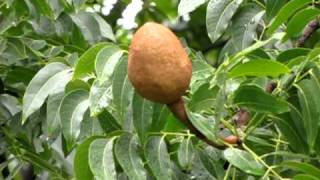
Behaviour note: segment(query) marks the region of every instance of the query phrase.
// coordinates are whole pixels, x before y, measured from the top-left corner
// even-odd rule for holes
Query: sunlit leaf
[[[254,159],[254,157],[247,152],[239,149],[231,148],[229,148],[223,151],[223,153],[225,158],[233,165],[245,172],[250,174],[257,175],[263,175],[265,172],[265,170],[263,166],[258,162]]]

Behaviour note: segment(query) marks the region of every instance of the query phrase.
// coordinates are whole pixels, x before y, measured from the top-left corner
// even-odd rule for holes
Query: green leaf
[[[133,123],[136,130],[142,142],[144,142],[148,134],[147,134],[150,130],[152,123],[153,103],[150,101],[142,97],[136,92],[134,95],[132,103],[133,115]]]
[[[154,103],[153,109],[152,122],[152,126],[150,131],[157,132],[163,130],[171,113],[171,112],[167,106],[167,105],[164,104]]]
[[[224,32],[227,28],[230,21],[232,17],[235,13],[242,2],[242,0],[210,0],[210,1],[207,7],[206,24],[209,37],[212,43],[214,43]]]
[[[87,138],[92,137],[90,136],[103,135],[104,133],[104,132],[100,124],[99,119],[95,117],[91,117],[90,115],[90,111],[88,110],[87,110],[84,115],[83,120],[81,124],[79,139],[80,141]]]
[[[291,48],[293,49],[289,49],[282,52],[278,55],[276,59],[278,59],[276,60],[283,63],[288,62],[293,59],[297,57],[304,56],[306,56],[310,51],[310,49],[304,48]]]
[[[41,13],[43,15],[53,19],[54,17],[53,13],[49,4],[47,0],[30,0],[33,4],[37,11]]]
[[[231,34],[231,39],[232,43],[237,51],[240,51],[251,45],[257,37],[256,29],[257,29],[259,23],[264,15],[265,11],[262,11],[260,7],[255,4],[247,4],[239,9],[239,11],[235,14],[235,18],[232,20],[232,24],[230,28]]]
[[[66,85],[65,90],[65,94],[69,93],[70,92],[78,89],[82,89],[88,91],[90,90],[90,85],[86,82],[82,80],[78,79],[74,79],[76,80],[72,80]]]
[[[286,4],[287,0],[267,0],[266,5],[266,16],[268,20],[271,20],[278,12],[282,7],[282,6]]]
[[[108,45],[108,43],[99,43],[89,49],[81,56],[77,62],[75,67],[75,71],[73,77],[73,79],[81,78],[89,73],[92,73],[94,70],[94,65],[96,57],[99,51]]]
[[[113,149],[115,137],[110,139],[97,139],[92,142],[89,149],[89,162],[90,168],[94,176],[97,180],[107,180],[105,179],[112,180],[116,180],[116,174],[115,163],[113,153]]]
[[[65,65],[61,63],[50,63],[39,71],[33,78],[27,88],[23,98],[23,110],[22,123],[24,123],[29,116],[41,107],[48,95],[56,93],[63,91],[65,86],[71,78],[72,74],[70,69]]]
[[[299,82],[296,86],[298,90],[298,95],[300,104],[303,118],[304,126],[306,129],[306,136],[308,144],[311,150],[314,150],[315,141],[319,130],[318,126],[320,111],[318,107],[320,107],[320,102],[318,101],[319,97],[320,89],[320,83],[318,79],[314,76],[311,76],[311,79],[305,79]]]
[[[286,40],[290,38],[298,36],[299,34],[311,20],[315,19],[320,13],[320,10],[316,8],[308,8],[300,11],[294,16],[292,17],[288,23],[286,30],[286,36],[283,38]]]
[[[238,88],[234,94],[234,103],[240,106],[244,106],[248,107],[248,108],[258,112],[264,112],[275,113],[277,114],[289,111],[289,107],[287,103],[267,93],[257,86],[255,85],[243,85]]]
[[[148,138],[146,145],[144,149],[145,157],[150,168],[154,176],[157,180],[171,179],[173,174],[172,170],[170,166],[170,157],[168,153],[166,144],[164,140],[164,137],[153,136]]]
[[[89,148],[91,143],[99,137],[90,137],[77,147],[77,150],[74,159],[74,166],[75,178],[78,180],[84,180],[93,179],[93,175],[90,169],[89,164]]]
[[[52,137],[56,131],[60,128],[60,122],[59,107],[64,95],[64,92],[60,92],[60,93],[50,95],[48,98],[47,105],[47,109],[46,107],[47,113],[47,123],[46,121],[47,128],[47,132],[49,137]]]
[[[91,88],[90,93],[89,99],[91,116],[96,116],[102,112],[104,108],[106,108],[111,105],[112,97],[112,91],[111,93],[112,86],[111,81],[110,79],[100,80],[98,77],[93,83]]]
[[[195,113],[186,108],[188,118],[189,118],[191,122],[196,128],[198,130],[204,134],[208,139],[214,142],[216,142],[217,138],[217,127],[218,125],[216,119],[212,116],[207,116],[197,113]]]
[[[223,151],[224,156],[231,164],[240,169],[246,173],[259,176],[263,175],[265,172],[265,170],[262,164],[261,164],[254,159],[254,157],[247,152],[239,149],[231,148],[229,148]]]
[[[216,149],[212,147],[207,147],[204,149],[197,148],[197,153],[204,167],[210,174],[218,179],[223,179],[224,177],[225,171],[223,167],[223,165],[220,160],[221,152]]]
[[[84,117],[84,115],[88,108],[89,103],[88,98],[89,95],[87,91],[81,90],[76,90],[66,94],[61,103],[59,110],[60,117],[63,136],[65,137],[67,145],[67,149],[70,151],[76,142],[80,134],[80,131],[81,123]]]
[[[253,60],[243,63],[237,65],[233,68],[230,70],[229,75],[230,78],[234,77],[245,76],[256,76],[260,77],[267,76],[277,77],[282,74],[288,73],[290,70],[288,67],[276,61],[263,59],[259,59],[257,60]]]
[[[116,66],[120,59],[123,54],[123,52],[119,47],[112,45],[108,46],[107,46],[100,50],[100,51],[97,55],[95,62],[95,70],[98,77],[98,78],[102,79],[106,78],[110,78],[113,73]]]
[[[193,11],[203,4],[207,2],[207,0],[196,0],[198,1],[190,0],[182,0],[179,2],[178,9],[178,15],[181,16],[186,15]]]
[[[137,136],[129,133],[123,133],[125,134],[121,135],[117,142],[115,146],[115,155],[119,163],[124,170],[127,175],[133,180],[143,180],[147,179],[146,174],[144,167],[144,165],[142,159],[139,154],[140,153],[139,142]]]
[[[198,112],[196,111],[204,110],[210,108],[211,108],[215,105],[216,101],[216,97],[218,93],[219,89],[217,86],[210,88],[210,84],[209,83],[205,83],[197,89],[197,90],[193,95],[190,102],[189,101],[188,105],[191,111]]]
[[[284,166],[286,166],[292,169],[303,172],[309,175],[316,177],[320,177],[320,169],[310,164],[301,162],[292,161],[288,161],[281,164]]]
[[[98,24],[100,29],[100,33],[103,38],[106,38],[115,42],[115,37],[113,33],[112,28],[103,18],[96,13],[92,13],[91,15],[92,15],[95,20],[96,20]]]
[[[298,135],[296,130],[292,124],[291,119],[287,117],[283,116],[279,117],[281,118],[274,118],[276,124],[283,135],[287,140],[289,142],[289,146],[291,147],[294,152],[304,153],[308,153],[307,144],[303,140],[304,137],[302,137]]]
[[[297,174],[299,175],[295,175],[293,178],[293,180],[319,180],[319,178],[308,174]]]
[[[279,26],[283,23],[290,17],[299,9],[310,3],[312,3],[312,0],[290,0],[286,5],[282,7],[275,18],[270,25],[268,30],[266,31],[270,34],[271,34],[276,31]]]
[[[178,151],[178,161],[181,167],[185,170],[190,170],[192,168],[192,164],[195,157],[194,157],[195,155],[193,143],[192,144],[191,138],[186,138],[188,139],[182,139],[184,140],[180,143]]]
[[[122,57],[116,67],[113,75],[112,86],[112,90],[114,103],[116,106],[116,110],[119,116],[121,122],[123,121],[125,117],[125,113],[127,112],[127,107],[129,104],[131,97],[132,99],[133,88],[128,78],[127,73],[127,68],[128,64],[127,57]]]

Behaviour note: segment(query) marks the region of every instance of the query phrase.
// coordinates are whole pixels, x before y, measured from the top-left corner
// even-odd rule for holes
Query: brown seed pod
[[[139,94],[150,100],[166,104],[172,103],[178,101],[185,92],[188,89],[192,74],[192,65],[185,50],[178,39],[175,34],[163,25],[151,22],[148,22],[138,29],[134,35],[129,50],[128,73],[128,77]]]

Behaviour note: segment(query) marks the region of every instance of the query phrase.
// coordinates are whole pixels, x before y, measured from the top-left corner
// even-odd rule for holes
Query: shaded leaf
[[[127,175],[133,180],[145,180],[146,178],[146,174],[142,160],[142,159],[139,154],[140,150],[139,148],[139,144],[137,136],[128,133],[124,133],[126,134],[121,135],[117,142],[115,146],[115,154],[118,161],[121,166],[124,170]]]
[[[267,93],[257,86],[255,85],[243,85],[238,88],[234,94],[234,103],[240,106],[245,106],[258,112],[283,113],[289,111],[289,107],[287,103]]]
[[[144,149],[145,157],[150,168],[153,174],[157,180],[170,179],[172,178],[172,174],[173,174],[170,164],[170,157],[168,153],[166,144],[163,137],[153,136],[148,138],[146,145]]]

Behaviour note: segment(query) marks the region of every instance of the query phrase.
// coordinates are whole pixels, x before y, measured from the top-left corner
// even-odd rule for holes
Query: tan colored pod
[[[167,104],[175,102],[179,100],[181,96],[185,93],[189,86],[192,74],[192,65],[185,50],[175,34],[163,25],[151,22],[148,22],[138,29],[133,38],[130,46],[128,68],[128,77],[139,94],[147,99],[158,102]]]

